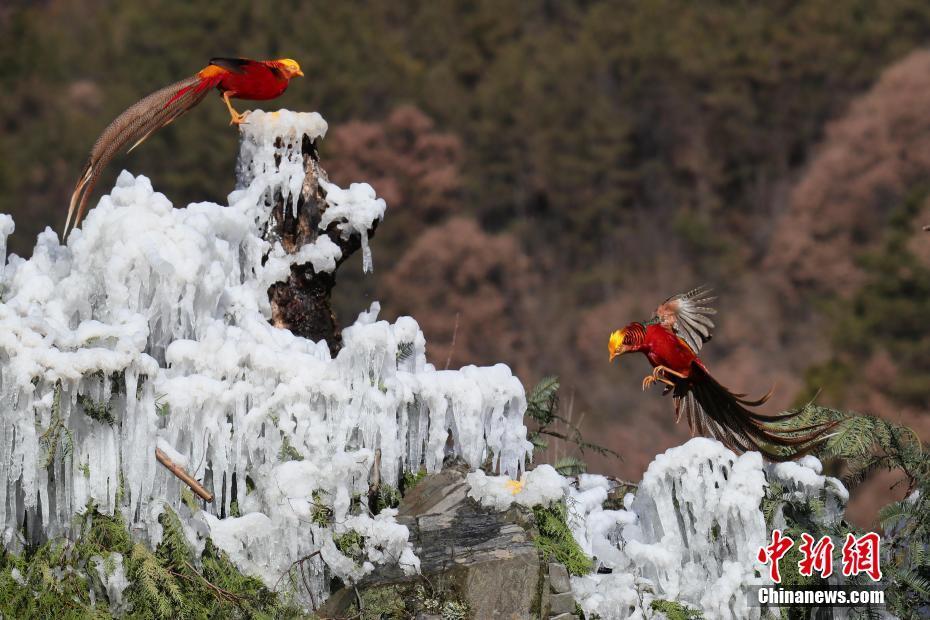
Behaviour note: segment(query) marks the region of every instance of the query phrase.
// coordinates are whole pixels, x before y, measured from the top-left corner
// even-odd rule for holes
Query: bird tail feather
[[[132,144],[130,151],[143,142],[156,130],[168,124],[201,102],[211,87],[216,85],[215,80],[208,80],[193,76],[159,90],[138,101],[111,122],[96,141],[71,198],[62,239],[67,237],[69,230],[78,226],[86,210],[88,201],[99,178],[107,164],[128,144]]]
[[[790,428],[772,425],[796,418],[800,412],[771,415],[766,415],[751,411],[746,407],[755,407],[765,403],[772,395],[772,390],[758,399],[746,399],[743,394],[735,394],[718,382],[701,365],[693,364],[689,380],[678,384],[675,391],[676,413],[685,413],[693,434],[710,436],[719,440],[729,448],[738,452],[758,451],[771,461],[785,461],[797,458],[814,450],[826,439],[825,435],[836,426],[837,422],[822,423]]]

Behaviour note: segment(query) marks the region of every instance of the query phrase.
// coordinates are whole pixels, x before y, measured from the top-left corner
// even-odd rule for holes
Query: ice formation
[[[358,578],[381,562],[398,562],[407,570],[417,570],[404,527],[388,511],[372,517],[363,510],[375,461],[383,484],[396,484],[405,470],[438,470],[449,449],[476,468],[489,457],[504,475],[519,477],[531,449],[522,420],[526,404],[522,386],[505,365],[440,372],[426,362],[424,335],[411,317],[380,321],[376,304],[343,332],[344,348],[333,358],[324,342],[313,342],[269,325],[268,285],[285,278],[292,263],[307,261],[316,269],[332,271],[340,251],[326,236],[292,256],[260,236],[269,215],[268,202],[278,194],[295,206],[304,178],[300,143],[324,135],[327,126],[319,114],[252,113],[243,128],[237,187],[225,206],[201,202],[177,209],[144,178],[123,172],[109,195],[104,196],[63,247],[50,229],[40,234],[31,260],[4,256],[13,220],[0,214],[0,418],[0,519],[4,541],[13,541],[24,522],[33,537],[67,535],[73,516],[92,504],[108,515],[120,511],[137,536],[156,542],[162,535],[157,517],[166,504],[178,512],[193,543],[201,545],[208,535],[244,570],[274,586],[294,561],[319,551],[310,565],[316,577],[313,601],[325,596],[326,577]],[[346,191],[328,183],[324,227],[335,221],[343,235],[361,234],[364,250],[363,266],[371,267],[366,234],[384,214],[384,204],[367,184],[354,184]],[[180,501],[182,484],[152,458],[157,445],[217,495],[214,502],[193,513]],[[341,554],[333,540],[351,529],[364,537],[363,562]],[[323,507],[330,516],[327,523],[314,518]]]
[[[130,584],[125,572],[123,555],[114,551],[105,559],[100,556],[92,556],[90,560],[103,588],[107,596],[108,608],[114,616],[119,617],[127,611],[127,605],[123,598],[123,593]],[[95,590],[91,589],[92,596]]]
[[[468,496],[473,498],[484,506],[500,511],[507,510],[514,503],[530,508],[539,505],[547,505],[563,499],[570,482],[558,473],[551,465],[543,464],[524,474],[518,482],[506,476],[488,476],[481,469],[467,474],[466,481],[469,486]]]
[[[819,460],[809,456],[796,463],[764,465],[760,453],[750,452],[738,457],[717,441],[699,437],[657,456],[648,468],[634,496],[629,494],[624,499],[624,510],[606,510],[601,507],[610,485],[606,478],[584,475],[568,490],[569,521],[579,545],[612,573],[573,577],[573,594],[587,614],[597,613],[605,619],[654,617],[649,603],[654,599],[676,600],[702,611],[705,617],[727,619],[759,618],[760,608],[748,606],[746,587],[769,579],[756,560],[757,549],[767,543],[768,531],[760,506],[766,487],[773,479],[808,498],[826,488],[828,510],[841,511],[848,496],[839,480],[822,476]]]
[[[528,507],[564,500],[568,509],[568,524],[582,551],[595,559],[599,572],[572,578],[573,595],[586,613],[606,620],[664,618],[650,606],[653,599],[676,601],[701,611],[706,618],[740,620],[760,617],[761,608],[748,606],[747,587],[767,582],[767,573],[756,559],[757,550],[768,542],[768,529],[760,507],[767,486],[776,481],[799,498],[823,497],[825,501],[824,522],[832,522],[843,512],[848,495],[840,480],[823,476],[820,462],[810,455],[796,462],[764,465],[760,453],[746,453],[738,457],[718,441],[699,437],[657,456],[648,468],[635,494],[626,494],[621,510],[603,508],[615,483],[601,475],[582,474],[576,478],[564,478],[547,464],[526,472],[519,481],[475,471],[467,475],[470,496],[491,509],[504,511],[516,503]]]

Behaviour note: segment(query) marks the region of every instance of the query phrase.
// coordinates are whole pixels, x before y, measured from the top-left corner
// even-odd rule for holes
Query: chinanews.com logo
[[[752,586],[749,590],[749,604],[753,606],[862,607],[884,606],[884,592],[878,584],[882,577],[880,557],[881,536],[873,532],[858,536],[848,533],[839,554],[840,566],[836,572],[847,578],[868,577],[874,585],[852,585],[782,586],[781,561],[795,545],[795,541],[776,528],[772,533],[771,543],[759,548],[756,559],[763,565],[767,565],[770,579],[776,585]],[[805,577],[818,576],[824,580],[834,574],[834,556],[835,544],[829,536],[824,536],[818,540],[804,532],[798,547],[801,558],[797,563],[798,573]]]

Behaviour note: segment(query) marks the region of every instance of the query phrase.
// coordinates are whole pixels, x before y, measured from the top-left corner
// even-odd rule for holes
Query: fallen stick
[[[183,482],[196,494],[207,502],[213,502],[214,496],[209,492],[196,480],[181,467],[173,462],[162,450],[155,448],[156,459],[166,468],[179,479]]]

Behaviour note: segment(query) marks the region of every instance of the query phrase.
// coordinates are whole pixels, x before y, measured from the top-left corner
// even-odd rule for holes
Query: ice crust
[[[828,509],[824,519],[832,519],[843,511],[848,494],[839,480],[821,475],[822,466],[815,457],[806,457],[795,463],[763,464],[760,453],[752,452],[737,456],[715,439],[695,438],[656,457],[647,470],[635,494],[626,496],[622,510],[604,510],[598,500],[607,495],[609,481],[601,477],[583,476],[569,488],[568,505],[573,534],[586,553],[596,557],[598,565],[613,570],[611,574],[594,574],[571,578],[575,597],[587,614],[598,614],[605,619],[658,617],[649,605],[653,599],[675,600],[702,611],[706,619],[759,619],[760,608],[747,605],[746,586],[767,583],[768,574],[756,560],[756,551],[768,542],[769,531],[760,508],[767,485],[776,480],[788,489],[808,497],[826,494]]]
[[[563,478],[550,465],[541,465],[525,473],[519,483],[505,476],[489,476],[479,470],[468,475],[469,495],[488,508],[504,511],[516,503],[527,507],[559,501],[566,501],[569,527],[582,550],[595,559],[596,568],[610,570],[571,578],[574,597],[589,617],[595,614],[605,620],[663,618],[662,614],[650,608],[654,599],[677,601],[697,609],[708,619],[759,619],[761,608],[748,606],[747,587],[768,582],[768,572],[756,559],[757,550],[768,542],[769,531],[760,507],[768,484],[778,481],[787,491],[805,498],[825,497],[824,523],[834,522],[843,512],[849,494],[839,480],[821,475],[822,466],[815,457],[806,457],[795,463],[764,464],[760,453],[747,453],[738,457],[716,440],[696,438],[655,457],[634,494],[625,494],[622,509],[604,509],[604,505],[615,482],[602,475],[583,474],[575,478]]]
[[[326,124],[318,114],[252,112],[242,130],[237,189],[229,195],[228,206],[201,202],[177,209],[143,177],[124,172],[64,247],[49,228],[39,236],[31,260],[0,254],[0,523],[7,546],[23,543],[17,533],[25,522],[32,538],[68,534],[74,517],[92,503],[105,514],[120,511],[136,536],[155,544],[162,534],[157,518],[167,503],[179,514],[190,540],[201,547],[207,535],[243,569],[273,587],[294,561],[320,551],[309,564],[316,603],[325,596],[329,576],[357,579],[379,563],[396,562],[409,571],[418,569],[405,530],[388,511],[373,517],[351,506],[365,503],[377,453],[382,484],[396,485],[404,471],[440,470],[451,434],[451,450],[476,468],[489,457],[504,475],[519,476],[531,450],[522,421],[526,403],[522,385],[506,365],[438,371],[426,361],[424,335],[413,318],[403,316],[393,323],[377,319],[377,303],[343,331],[344,348],[333,358],[325,342],[312,342],[269,324],[268,285],[285,278],[294,262],[309,262],[315,270],[333,270],[340,251],[326,236],[292,256],[261,238],[271,200],[277,193],[296,204],[304,178],[300,141],[325,135]],[[343,235],[361,234],[368,267],[367,233],[384,214],[385,203],[364,183],[345,190],[327,182],[326,224],[337,222]],[[214,492],[217,500],[193,513],[181,503],[181,483],[153,459],[156,445]],[[340,554],[332,540],[353,528],[365,538],[364,563]],[[0,249],[14,226],[11,218],[0,214]],[[332,512],[331,525],[311,522],[322,504]]]
[[[468,496],[475,499],[484,506],[500,511],[505,511],[514,503],[530,508],[539,505],[547,505],[564,498],[569,485],[569,480],[560,475],[551,465],[543,464],[524,474],[518,482],[506,476],[489,476],[479,469],[465,476],[469,487]]]
[[[114,616],[119,617],[128,611],[128,606],[123,598],[123,593],[130,584],[125,572],[122,553],[113,552],[108,555],[108,561],[100,556],[92,556],[90,560],[93,567],[107,596],[108,608]]]

